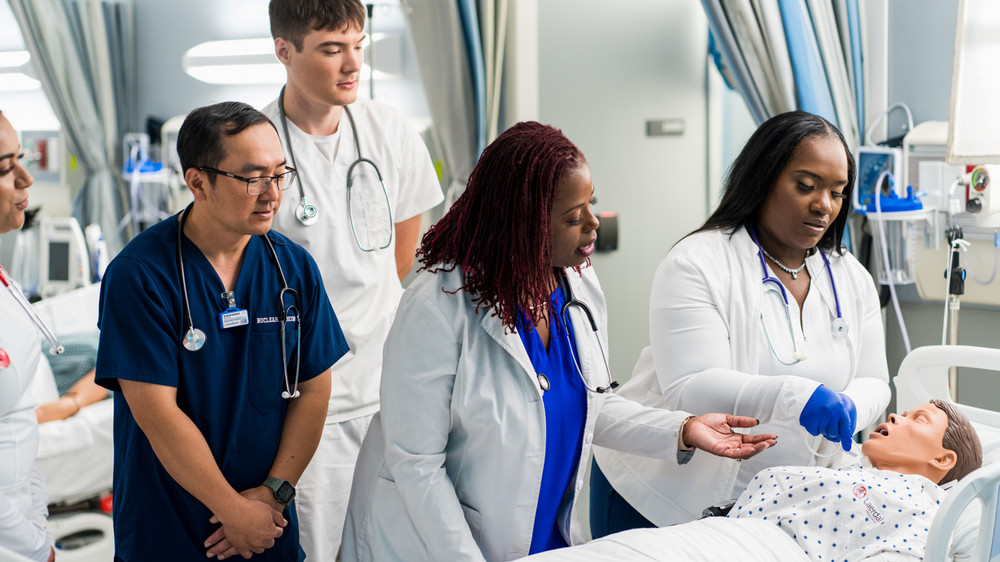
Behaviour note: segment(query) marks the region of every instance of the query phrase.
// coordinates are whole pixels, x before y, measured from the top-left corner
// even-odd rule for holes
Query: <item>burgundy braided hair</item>
[[[560,180],[586,162],[582,153],[559,129],[535,122],[520,122],[504,132],[484,150],[469,179],[467,188],[446,214],[424,236],[417,254],[423,269],[434,271],[452,271],[457,265],[464,276],[460,289],[472,294],[477,310],[490,309],[510,332],[516,329],[519,304],[531,320],[550,308],[548,295],[552,292],[551,223],[552,203]]]

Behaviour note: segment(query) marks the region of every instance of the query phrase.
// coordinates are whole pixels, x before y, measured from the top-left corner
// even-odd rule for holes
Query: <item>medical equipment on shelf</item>
[[[128,223],[132,225],[133,233],[137,233],[169,216],[170,198],[168,187],[168,178],[162,162],[153,161],[149,155],[149,136],[145,133],[127,133],[123,139],[123,156],[122,177],[129,182],[130,210],[118,225],[120,232]]]
[[[1000,226],[1000,195],[996,196],[991,195],[994,188],[991,181],[992,177],[1000,182],[1000,166],[994,165],[975,166],[971,171],[959,177],[958,186],[964,189],[964,211],[974,216],[977,226],[991,228]]]
[[[575,298],[570,287],[565,271],[561,271],[558,276],[558,281],[565,299],[560,311],[560,317],[565,327],[563,331],[567,340],[570,344],[570,349],[574,349],[571,341],[569,342],[569,327],[570,323],[569,312],[570,307],[576,307],[585,315],[590,325],[598,346],[609,384],[606,386],[591,387],[585,379],[575,353],[571,353],[574,362],[574,366],[584,386],[588,391],[602,394],[615,389],[619,386],[618,382],[613,380],[598,329],[592,313],[587,305]],[[544,390],[548,389],[548,381],[540,377],[539,381]]]
[[[354,238],[359,248],[364,252],[369,252],[386,249],[391,245],[394,231],[391,206],[382,175],[377,165],[371,160],[362,156],[358,131],[350,110],[345,105],[343,110],[351,125],[357,157],[348,167],[346,185],[349,220]],[[297,166],[284,107],[284,86],[279,94],[278,106],[282,128],[285,137],[292,166],[299,170],[297,185],[301,201],[294,212],[300,223],[307,226],[314,224],[318,219],[318,207],[307,202],[302,177],[302,170]],[[373,197],[378,199],[377,192],[373,195],[369,192],[378,190],[370,189],[357,189],[358,193],[354,193],[354,185],[359,177],[364,180],[360,183],[369,185],[364,187],[372,187],[377,180],[384,198],[384,216],[380,218],[381,201],[364,200]],[[365,245],[359,237],[355,216],[355,204],[365,236]],[[385,218],[385,228],[379,233],[377,224],[373,230],[369,225],[369,215],[374,215],[370,222],[379,223]],[[354,199],[363,199],[356,205]],[[373,235],[380,237],[373,242]]]
[[[91,271],[91,281],[96,283],[102,280],[105,271],[110,261],[109,250],[101,228],[99,224],[94,223],[87,226],[84,230],[84,235],[87,247],[89,251]]]
[[[901,177],[902,161],[902,152],[900,148],[877,146],[862,146],[857,149],[856,156],[857,169],[852,201],[854,210],[864,213],[876,194],[882,192],[876,182],[881,173],[887,171],[891,173],[893,177]]]
[[[0,281],[8,290],[16,301],[28,315],[37,328],[44,334],[50,345],[49,353],[55,355],[61,354],[64,350],[52,332],[40,318],[26,298],[17,287],[2,266],[0,266]]]
[[[289,287],[270,237],[262,235],[277,269],[283,287],[279,293],[279,306],[278,319],[282,352],[282,363],[285,389],[280,395],[285,399],[296,398],[300,396],[297,386],[299,381],[300,354],[296,352],[295,381],[290,386],[288,375],[285,328],[288,321],[294,322],[293,327],[296,332],[296,346],[301,342],[301,325],[302,309],[300,296],[297,291]],[[190,206],[179,215],[176,256],[180,272],[182,297],[188,327],[181,341],[184,348],[193,352],[200,350],[204,345],[206,338],[204,332],[194,326],[186,284],[182,246],[183,246],[183,229]],[[246,310],[236,309],[232,292],[225,293],[229,301],[229,308],[219,315],[220,328],[247,324]],[[286,296],[292,297],[292,304],[285,306]]]
[[[764,258],[764,251],[754,230],[750,230],[750,234],[758,249],[758,255],[762,269],[762,282],[765,294],[770,292],[780,295],[785,312],[789,334],[793,350],[792,361],[788,362],[780,357],[767,330],[762,311],[761,316],[761,322],[770,348],[776,359],[782,364],[788,366],[794,365],[806,359],[806,355],[798,351],[797,344],[794,334],[790,309],[790,303],[784,287],[778,279],[772,276],[768,272]],[[820,251],[823,260],[830,280],[834,298],[837,316],[831,323],[831,330],[835,340],[844,339],[848,334],[849,328],[842,315],[838,293],[829,260],[825,253]]]
[[[38,280],[37,293],[44,298],[83,286],[91,282],[90,255],[80,225],[74,217],[54,217],[42,216],[36,228],[38,239]]]

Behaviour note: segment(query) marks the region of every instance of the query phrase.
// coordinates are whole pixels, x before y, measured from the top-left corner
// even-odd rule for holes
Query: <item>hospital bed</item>
[[[934,398],[953,403],[968,417],[976,429],[983,446],[983,467],[966,477],[950,491],[935,517],[928,538],[925,561],[938,562],[951,559],[981,562],[1000,562],[1000,528],[997,524],[998,514],[998,491],[1000,487],[1000,413],[953,402],[948,385],[948,371],[951,366],[973,368],[991,371],[1000,371],[1000,349],[965,346],[928,346],[915,349],[904,358],[894,382],[897,392],[897,411],[904,411]]]
[[[754,562],[809,560],[795,542],[775,525],[757,520],[713,517],[677,526],[654,529],[638,529],[610,535],[581,546],[553,551],[527,558],[531,562],[568,562],[685,560],[691,562],[723,560]],[[931,525],[924,559],[929,562],[1000,562],[1000,527],[997,523],[1000,482],[1000,413],[960,404],[955,404],[972,421],[983,443],[984,463],[982,468],[969,475],[951,489]],[[913,350],[904,360],[893,382],[897,391],[897,411],[904,411],[935,398],[952,403],[948,387],[948,371],[951,366],[1000,371],[1000,350],[965,346],[929,346]]]

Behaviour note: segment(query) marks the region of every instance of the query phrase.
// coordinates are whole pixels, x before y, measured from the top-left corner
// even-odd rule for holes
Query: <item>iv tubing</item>
[[[994,256],[994,263],[991,275],[985,280],[979,278],[971,268],[966,255],[968,242],[961,245],[962,254],[965,259],[965,269],[976,283],[983,286],[991,284],[995,279],[1000,268],[1000,233],[994,233],[994,245],[995,249]]]
[[[905,349],[907,356],[911,351],[911,346],[904,320],[900,309],[897,295],[892,277],[888,255],[886,234],[882,217],[880,202],[881,196],[879,187],[887,176],[892,179],[891,173],[884,171],[878,176],[873,190],[876,207],[876,221],[878,225],[880,237],[880,247],[883,260],[885,276],[888,283],[895,312],[900,329]]]
[[[950,301],[951,263],[953,248],[958,244],[958,240],[956,239],[949,248],[949,252],[946,252],[945,281],[946,289],[944,299],[944,308],[942,324],[942,337],[941,344],[942,346],[947,345],[947,332],[948,316]]]

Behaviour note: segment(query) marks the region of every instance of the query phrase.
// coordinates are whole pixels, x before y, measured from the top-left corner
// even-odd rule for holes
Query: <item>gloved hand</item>
[[[856,406],[848,396],[831,390],[823,385],[819,385],[810,397],[800,414],[799,423],[813,436],[822,434],[828,440],[841,443],[845,451],[850,451],[853,435],[855,431],[857,420]]]

